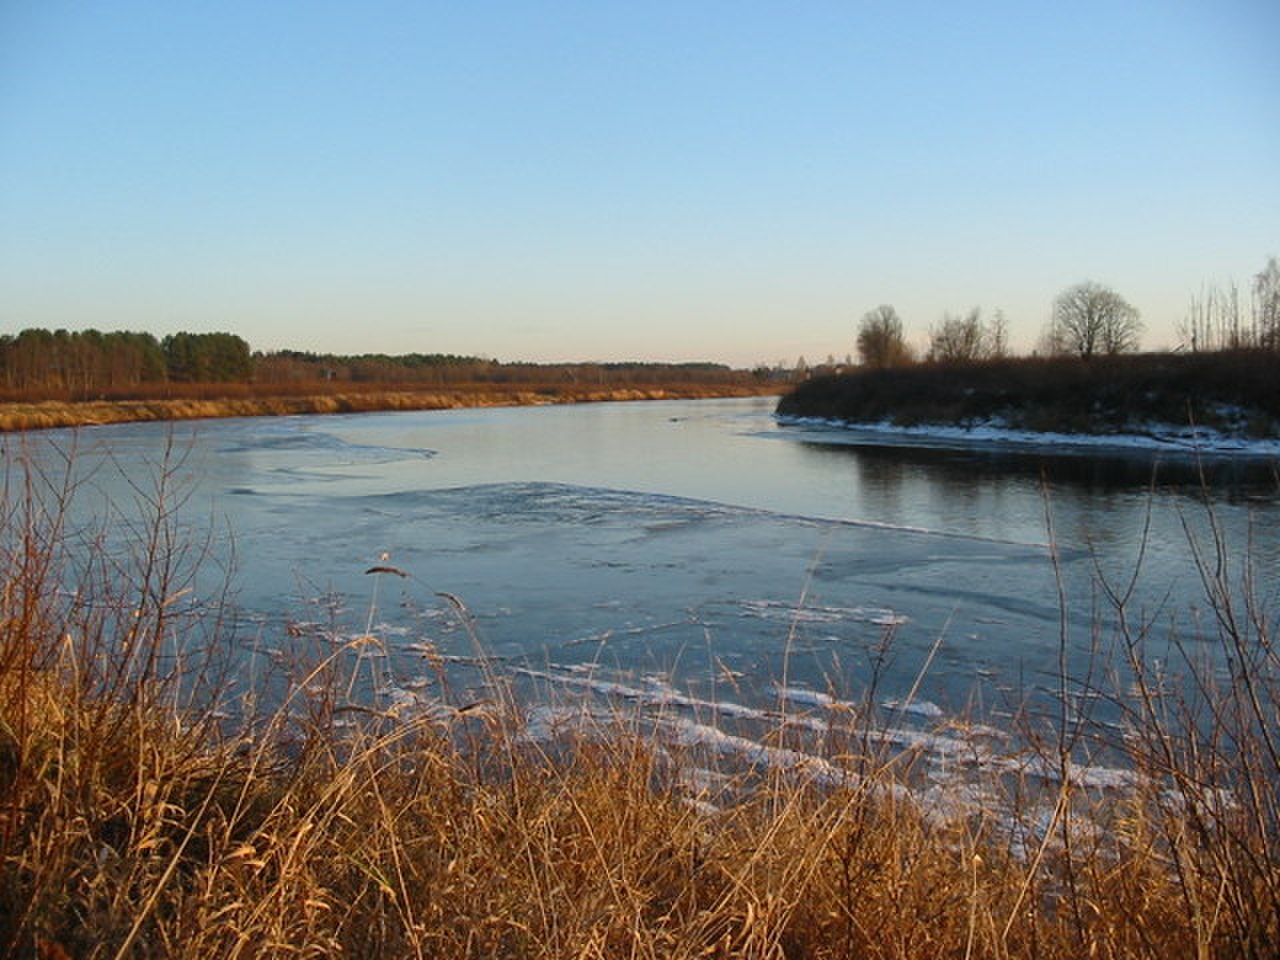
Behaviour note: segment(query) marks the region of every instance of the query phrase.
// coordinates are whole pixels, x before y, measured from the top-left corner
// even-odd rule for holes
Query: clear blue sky
[[[840,3],[670,2],[497,3],[0,0],[0,333],[28,327],[238,332],[255,347],[347,352],[455,352],[509,359],[713,359],[743,365],[849,353],[859,316],[890,302],[919,337],[947,311],[1004,309],[1017,348],[1031,347],[1061,289],[1087,278],[1112,286],[1143,312],[1149,347],[1172,344],[1190,297],[1206,283],[1248,283],[1280,247],[1280,4],[1274,0]]]

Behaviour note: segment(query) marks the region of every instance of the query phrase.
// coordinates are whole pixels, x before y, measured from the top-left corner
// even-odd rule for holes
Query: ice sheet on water
[[[943,715],[943,711],[939,706],[929,701],[904,700],[896,698],[890,698],[883,701],[881,705],[888,710],[905,714],[910,714],[929,719],[940,719]]]
[[[819,785],[831,787],[849,787],[858,785],[862,780],[854,771],[840,766],[818,755],[800,750],[769,745],[750,738],[728,733],[715,726],[684,718],[669,718],[661,721],[660,728],[670,736],[673,743],[686,748],[695,747],[706,748],[721,756],[743,762],[750,767],[798,772]]]
[[[602,709],[567,705],[562,700],[554,710],[554,724],[535,709],[537,731],[572,734],[573,724],[587,717],[595,736],[618,716],[618,698],[649,719],[658,744],[693,751],[683,762],[701,756],[703,765],[682,768],[681,779],[691,802],[709,816],[719,812],[716,803],[734,796],[736,770],[775,771],[824,788],[861,788],[864,784],[857,770],[837,761],[823,746],[825,735],[839,728],[870,745],[880,744],[890,750],[879,761],[886,764],[896,751],[911,758],[907,766],[914,776],[905,781],[877,781],[871,789],[914,804],[928,820],[942,824],[978,816],[991,823],[992,837],[1003,837],[1012,855],[1030,859],[1040,848],[1060,843],[1063,827],[1054,808],[1065,769],[1052,759],[1035,754],[1008,732],[945,717],[936,705],[920,703],[932,724],[927,730],[903,725],[857,729],[857,705],[820,691],[795,686],[775,686],[780,709],[762,709],[728,701],[711,701],[681,692],[659,675],[630,681],[563,672],[555,667],[533,672],[541,681],[593,694],[613,704]],[[1147,786],[1135,771],[1089,762],[1066,763],[1065,776],[1074,787],[1102,792],[1129,793]],[[1066,829],[1082,837],[1102,828],[1086,814],[1073,817]],[[1230,805],[1230,795],[1220,791],[1195,801]],[[1024,785],[1026,780],[1043,781],[1048,787],[1039,797]],[[789,712],[784,705],[816,707],[818,714]],[[1184,797],[1167,794],[1166,803],[1185,803]],[[773,734],[792,731],[780,744]]]
[[[719,721],[728,719],[754,721],[771,727],[780,723],[820,734],[831,731],[833,724],[856,714],[859,705],[813,691],[791,687],[777,688],[779,708],[766,708],[724,699],[711,700],[681,691],[661,676],[644,676],[637,682],[564,672],[560,669],[544,670],[523,668],[517,671],[520,675],[564,688],[575,688],[608,698],[616,698],[668,715],[671,710],[686,711],[696,717]],[[876,741],[948,757],[973,755],[975,747],[968,735],[932,733],[904,728],[885,728],[871,731],[869,736]],[[788,703],[813,703],[823,708],[826,716],[789,713],[780,705]]]
[[[1058,783],[1065,779],[1075,786],[1102,790],[1133,789],[1141,781],[1134,771],[1090,764],[1070,762],[1060,763],[1056,758],[1050,759],[1039,755],[1014,758],[1005,758],[1000,765],[1011,773]]]
[[[890,698],[881,701],[881,707],[895,713],[906,714],[933,720],[941,719],[944,715],[943,709],[936,704],[926,700],[919,701]],[[828,708],[854,708],[854,704],[839,700],[828,694],[802,688],[788,687],[779,689],[779,695],[793,702]]]
[[[684,679],[737,676],[756,687],[781,674],[782,658],[790,656],[789,676],[818,686],[837,655],[852,667],[893,628],[895,655],[884,696],[902,695],[940,632],[973,641],[945,643],[920,699],[960,703],[977,680],[977,670],[1017,669],[1039,632],[1052,630],[1059,612],[1052,603],[1030,604],[1007,571],[1014,566],[1024,580],[1038,559],[1052,573],[1042,554],[1027,546],[822,521],[686,498],[543,481],[520,481],[438,488],[279,498],[240,542],[257,565],[245,595],[247,605],[289,616],[296,584],[285,555],[304,552],[306,582],[333,588],[324,594],[327,616],[348,631],[362,628],[373,605],[377,630],[400,660],[420,660],[413,643],[428,641],[441,659],[475,655],[478,641],[488,657],[571,664],[600,659],[624,668],[669,669],[678,662]],[[379,580],[363,574],[384,550],[409,577]],[[440,599],[438,593],[460,597],[465,615]]]
[[[898,626],[909,622],[909,618],[888,608],[825,606],[793,602],[766,600],[746,600],[741,603],[742,609],[748,614],[772,621],[822,624],[845,623],[868,623],[884,627]]]
[[[1065,775],[1074,786],[1098,790],[1133,790],[1141,783],[1135,772],[1098,763],[1070,762],[1064,766],[1016,745],[1008,732],[946,716],[936,705],[923,703],[915,716],[933,722],[925,729],[898,723],[868,725],[858,704],[807,688],[775,686],[779,706],[771,709],[723,699],[710,700],[679,690],[664,677],[651,675],[630,681],[553,667],[547,670],[521,669],[521,675],[563,689],[575,689],[610,701],[630,703],[679,745],[709,748],[720,756],[732,756],[752,766],[804,771],[826,785],[849,785],[851,774],[822,755],[799,744],[782,749],[759,738],[785,728],[822,737],[838,730],[871,744],[912,756],[913,769],[935,786],[944,785],[951,791],[957,812],[970,806],[956,790],[957,784],[965,784],[969,794],[992,790],[1001,777],[1030,778],[1056,784]],[[786,705],[815,707],[817,713],[791,712]],[[728,722],[747,723],[742,729],[726,730]]]
[[[248,418],[222,425],[223,442],[216,448],[219,453],[265,453],[296,452],[321,454],[331,459],[352,462],[384,462],[409,458],[429,458],[437,455],[433,449],[364,444],[345,440],[320,426],[322,422],[313,417],[283,417],[279,418]]]
[[[734,519],[762,515],[761,511],[670,495],[542,481],[524,481],[475,484],[438,490],[414,491],[386,495],[376,499],[406,507],[414,504],[448,506],[465,511],[465,515],[477,522],[499,519],[505,523],[522,524],[565,524],[586,525],[622,521],[658,532],[712,519]]]

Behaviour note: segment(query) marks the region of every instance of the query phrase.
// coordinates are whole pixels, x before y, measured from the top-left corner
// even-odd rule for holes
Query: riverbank
[[[704,399],[776,395],[780,389],[777,385],[695,384],[656,387],[598,388],[570,385],[562,386],[462,387],[457,389],[353,391],[286,396],[137,399],[133,400],[14,402],[0,403],[0,432],[104,425],[116,423],[246,417],[453,409],[472,407],[513,406],[680,399]]]
[[[1272,351],[1253,350],[1189,355],[1153,354],[1095,358],[1089,361],[1072,358],[1024,358],[963,365],[925,365],[897,369],[869,370],[811,379],[780,399],[779,416],[839,422],[885,434],[967,437],[969,441],[997,439],[1083,446],[1094,444],[1132,446],[1137,442],[1193,447],[1207,441],[1222,448],[1280,441],[1280,391],[1274,387],[1280,371],[1280,355]]]

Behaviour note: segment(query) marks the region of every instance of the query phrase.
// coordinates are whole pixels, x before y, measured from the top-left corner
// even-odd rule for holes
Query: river
[[[541,697],[578,691],[699,708],[759,710],[823,695],[904,705],[929,718],[1008,714],[1055,697],[1063,661],[1077,682],[1114,657],[1113,613],[1100,582],[1128,591],[1130,617],[1157,625],[1144,656],[1168,657],[1167,638],[1214,653],[1193,541],[1212,553],[1210,520],[1221,530],[1233,582],[1248,555],[1255,571],[1260,604],[1275,613],[1280,559],[1280,500],[1273,464],[1215,461],[1208,495],[1188,459],[1160,461],[1148,452],[1092,454],[868,445],[837,429],[777,423],[771,398],[751,398],[133,424],[5,438],[10,461],[22,450],[50,470],[73,447],[83,515],[128,512],[154,483],[170,447],[181,537],[208,545],[208,566],[232,571],[228,637],[250,667],[286,659],[300,638],[333,641],[369,634],[380,663],[368,674],[386,695],[433,697],[443,682],[457,700],[485,695],[476,655]],[[216,600],[215,577],[204,574],[178,604]]]

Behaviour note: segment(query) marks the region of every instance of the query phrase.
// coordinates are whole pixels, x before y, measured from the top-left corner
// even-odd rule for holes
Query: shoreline
[[[805,380],[779,402],[779,416],[823,418],[883,444],[1085,453],[1171,456],[1190,460],[1200,456],[1236,460],[1280,457],[1280,396],[1274,388],[1278,354],[1271,350],[1254,349],[1205,353],[1124,354],[1083,360],[1071,357],[1006,358],[970,364],[924,364],[884,369],[866,369]]]
[[[436,410],[504,406],[535,406],[583,403],[777,396],[781,389],[777,386],[690,384],[665,387],[515,387],[499,389],[475,389],[395,390],[287,396],[237,397],[202,399],[157,398],[135,400],[0,402],[0,433],[132,423],[246,417]]]
[[[1243,438],[1207,428],[1179,427],[1167,424],[1147,424],[1140,432],[1099,434],[1089,433],[1042,432],[1004,427],[997,421],[978,422],[970,426],[951,424],[898,425],[887,421],[855,422],[834,418],[776,415],[779,426],[811,430],[820,442],[857,446],[866,445],[965,450],[984,450],[1014,452],[1049,452],[1078,455],[1101,454],[1169,454],[1181,457],[1280,459],[1280,439]]]

